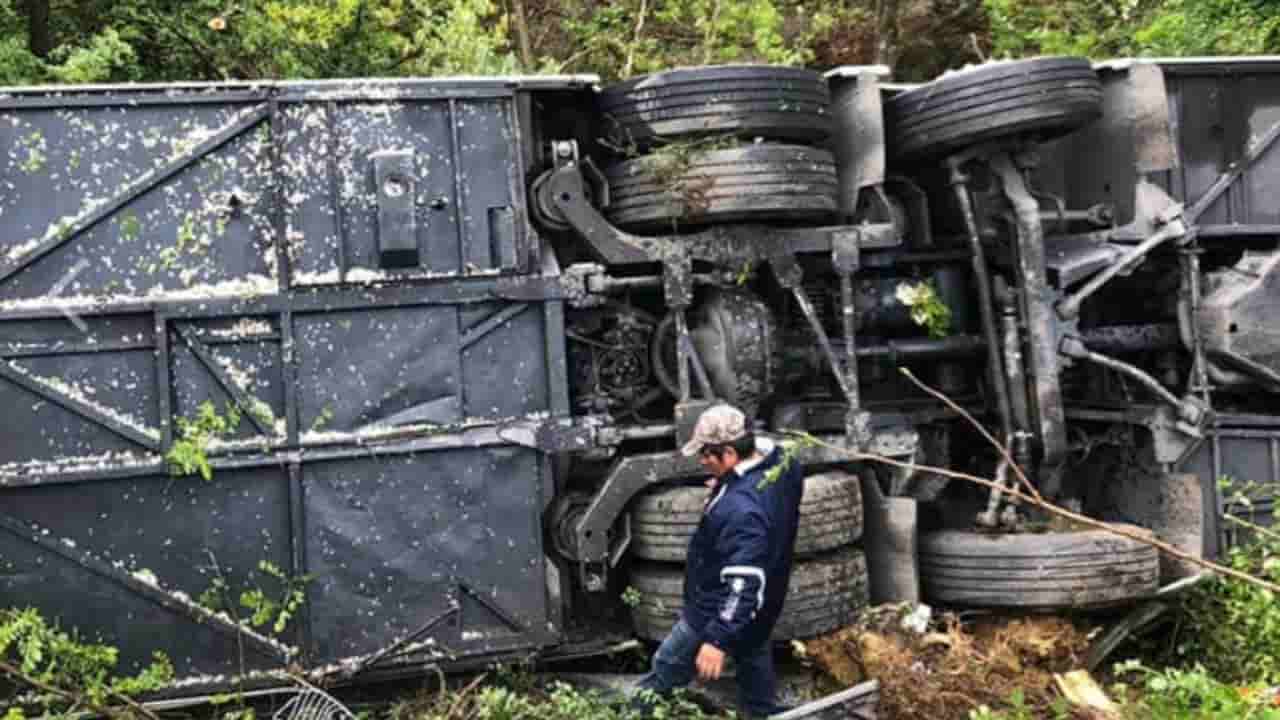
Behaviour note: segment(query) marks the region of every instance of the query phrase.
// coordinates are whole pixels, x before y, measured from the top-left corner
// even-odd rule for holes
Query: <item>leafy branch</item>
[[[914,284],[904,282],[898,285],[895,296],[898,301],[909,308],[911,319],[919,326],[927,330],[929,337],[936,339],[943,338],[950,334],[952,314],[950,309],[939,297],[931,281],[922,281]]]
[[[207,453],[212,442],[233,433],[240,421],[239,410],[228,404],[225,415],[219,414],[212,401],[205,401],[197,409],[194,419],[178,418],[177,422],[180,438],[175,441],[165,456],[171,472],[175,476],[189,475],[197,473],[206,481],[211,481],[213,472]]]
[[[295,616],[297,611],[305,601],[305,586],[313,579],[313,575],[290,576],[274,564],[267,560],[260,560],[257,567],[259,571],[276,580],[280,587],[279,593],[274,597],[260,587],[252,588],[241,593],[240,604],[252,612],[249,622],[253,627],[261,627],[270,624],[272,632],[278,635],[284,631],[289,621]]]
[[[0,610],[0,675],[44,693],[26,703],[28,707],[38,708],[44,715],[67,713],[81,707],[99,715],[124,720],[138,715],[154,720],[160,720],[156,714],[134,701],[130,696],[162,688],[173,680],[173,668],[165,656],[157,652],[153,663],[133,677],[115,675],[119,650],[107,645],[82,643],[67,633],[50,626],[36,609]],[[16,717],[26,717],[19,710]]]

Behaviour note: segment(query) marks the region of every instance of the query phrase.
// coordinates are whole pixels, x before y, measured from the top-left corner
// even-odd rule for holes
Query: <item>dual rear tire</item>
[[[806,476],[795,549],[795,559],[783,610],[773,633],[774,640],[781,641],[815,636],[852,623],[860,609],[868,604],[868,580],[865,556],[854,544],[861,536],[863,524],[860,483],[857,477],[846,472],[832,471]],[[664,638],[683,610],[683,565],[688,545],[700,519],[707,491],[700,487],[677,487],[651,492],[638,498],[632,510],[632,556],[642,560],[632,565],[629,583],[639,592],[639,602],[630,610],[637,635],[654,641]]]

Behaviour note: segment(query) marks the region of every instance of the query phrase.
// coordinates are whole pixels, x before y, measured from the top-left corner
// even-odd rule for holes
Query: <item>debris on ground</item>
[[[1055,674],[1054,679],[1064,698],[1074,706],[1097,711],[1105,718],[1116,718],[1120,716],[1120,709],[1109,697],[1087,670],[1076,670],[1063,674]]]
[[[916,632],[923,612],[913,607],[885,606],[868,610],[858,624],[808,641],[792,643],[794,651],[823,671],[830,685],[829,692],[871,679],[880,680],[880,716],[897,720],[967,720],[970,711],[984,705],[996,710],[1008,706],[1015,694],[1020,693],[1023,706],[1035,712],[1066,706],[1054,677],[1083,667],[1093,631],[1064,618],[1050,615],[978,617],[963,623],[953,614],[935,614],[924,632]],[[1098,717],[1096,711],[1080,710],[1080,717]]]

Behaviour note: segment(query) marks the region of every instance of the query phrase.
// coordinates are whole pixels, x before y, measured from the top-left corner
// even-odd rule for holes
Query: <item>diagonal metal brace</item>
[[[1077,317],[1083,302],[1116,276],[1127,274],[1143,260],[1152,251],[1171,240],[1184,241],[1190,234],[1183,218],[1182,205],[1173,205],[1157,220],[1162,222],[1161,227],[1140,244],[1132,248],[1126,254],[1089,280],[1089,282],[1070,296],[1057,304],[1056,309],[1058,316],[1064,320],[1071,320]]]
[[[253,410],[254,404],[248,393],[233,381],[222,366],[215,360],[207,346],[202,342],[189,325],[182,323],[176,325],[177,332],[182,340],[211,375],[219,386],[230,396],[242,415],[247,418],[259,433],[269,437],[274,433],[274,429],[269,429]]]
[[[518,633],[526,631],[527,627],[503,608],[482,593],[476,591],[468,582],[458,582],[458,589],[497,617],[511,630]]]
[[[450,598],[448,607],[441,613],[434,616],[416,629],[359,661],[343,675],[349,679],[374,666],[383,660],[393,656],[399,650],[422,636],[444,621],[459,614],[462,608],[455,599]]]
[[[150,451],[158,451],[160,447],[158,438],[120,421],[92,405],[65,394],[17,369],[17,366],[9,361],[0,360],[0,379],[6,380],[76,415]]]
[[[229,637],[237,637],[245,642],[246,646],[266,657],[285,662],[291,659],[295,650],[259,634],[244,626],[231,621],[222,614],[213,612],[179,593],[172,593],[108,563],[83,549],[48,537],[9,515],[0,512],[0,529],[61,557],[102,578],[114,582],[135,594],[167,610],[179,613],[197,622],[205,623],[214,631]]]
[[[1230,164],[1227,169],[1195,202],[1185,214],[1186,222],[1191,225],[1197,224],[1200,216],[1204,214],[1248,168],[1252,166],[1280,136],[1280,121],[1271,126],[1263,136],[1253,143],[1242,158]]]
[[[853,408],[857,403],[857,388],[852,386],[835,352],[829,338],[818,317],[815,309],[801,286],[802,270],[793,254],[781,254],[771,257],[770,262],[780,286],[789,291],[801,309],[819,343],[826,358],[846,399]]]
[[[45,255],[88,231],[137,198],[159,186],[199,160],[257,125],[270,115],[270,106],[264,102],[242,113],[215,134],[186,152],[179,155],[161,168],[149,171],[136,178],[115,196],[74,219],[66,226],[40,242],[33,250],[7,265],[0,265],[0,282],[4,281]]]

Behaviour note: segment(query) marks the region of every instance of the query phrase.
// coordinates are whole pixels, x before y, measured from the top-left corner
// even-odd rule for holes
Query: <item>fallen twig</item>
[[[42,681],[24,672],[20,668],[0,660],[0,671],[24,683],[73,703],[77,706],[83,706],[98,714],[122,720],[127,720],[132,716],[116,708],[101,706],[78,694]],[[161,720],[155,713],[125,696],[115,692],[109,692],[111,696],[120,700],[130,709],[152,720]]]
[[[482,673],[465,686],[458,692],[457,696],[442,719],[445,720],[451,720],[456,712],[461,706],[464,700],[469,693],[484,680],[487,678],[488,673]]]
[[[1054,515],[1100,530],[1132,539],[1153,547],[1169,556],[1185,561],[1220,575],[1225,575],[1273,592],[1280,592],[1280,586],[1269,581],[1196,556],[1157,539],[1152,535],[1137,533],[1076,513],[1044,500],[1021,468],[1004,447],[971,415],[943,393],[929,386],[917,378],[906,368],[899,368],[902,373],[918,387],[939,400],[961,415],[993,445],[1010,465],[1024,485],[1030,490],[1030,494],[1008,488],[1002,488],[1007,494],[1030,503]],[[991,488],[1002,487],[993,481],[962,473],[936,468],[922,466],[931,471],[981,484]],[[880,458],[876,461],[899,462],[886,458]]]
[[[1265,527],[1224,512],[1223,517],[1228,521],[1265,536],[1275,540],[1280,540],[1280,533]]]

